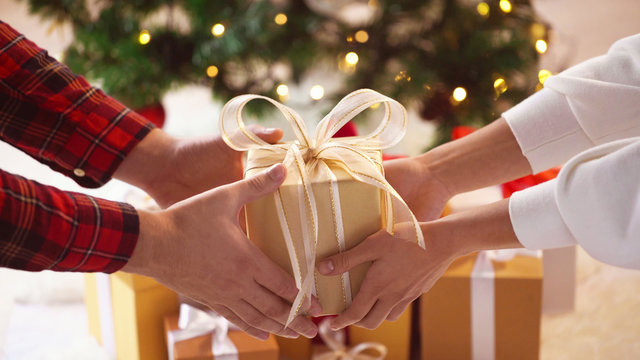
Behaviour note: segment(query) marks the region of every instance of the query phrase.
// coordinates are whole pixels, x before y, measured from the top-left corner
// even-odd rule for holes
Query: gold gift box
[[[278,345],[273,334],[271,334],[268,339],[264,341],[254,338],[247,334],[241,331],[230,330],[227,335],[238,351],[237,356],[237,360],[279,360],[279,356]],[[217,359],[212,353],[212,333],[203,335],[177,342],[173,345],[174,360],[206,360]],[[174,314],[164,317],[164,323],[165,335],[170,331],[178,330],[178,314]],[[228,358],[228,356],[221,356],[221,358]]]
[[[383,228],[384,208],[384,197],[381,190],[371,185],[357,181],[340,168],[329,163],[330,168],[337,178],[344,231],[345,247],[348,251],[369,236]],[[247,234],[250,239],[271,259],[293,276],[293,271],[277,212],[273,194],[269,195],[246,205]],[[339,252],[338,242],[335,231],[334,218],[332,214],[334,207],[329,181],[310,180],[315,199],[318,213],[318,236],[316,261]],[[342,281],[342,276],[324,276],[315,271],[315,282],[317,298],[322,306],[324,316],[339,313],[346,309],[345,291]],[[288,175],[279,189],[282,196],[285,214],[292,234],[301,234],[302,228],[299,217],[299,200],[298,187]],[[370,264],[366,263],[355,267],[349,272],[350,285],[353,299],[358,291]],[[304,246],[301,236],[292,236],[295,248],[299,255],[299,261],[304,261],[302,253]],[[248,158],[261,155],[262,149],[248,151]],[[376,151],[371,153],[381,164],[381,151]],[[246,176],[250,176],[264,169],[247,170]],[[304,267],[304,263],[300,263],[300,268]]]
[[[90,333],[104,346],[106,337],[114,338],[115,343],[115,352],[117,359],[136,360],[146,360],[167,359],[166,347],[163,330],[163,316],[178,311],[178,301],[177,294],[149,277],[121,272],[117,272],[109,276],[109,299],[100,299],[98,291],[98,276],[108,276],[104,274],[85,274],[85,302],[87,306]],[[101,319],[112,319],[114,334],[102,334]],[[99,305],[101,301],[111,301],[111,307],[107,308]],[[101,315],[100,311],[106,312]]]
[[[495,274],[494,284],[495,294],[495,360],[520,359],[539,359],[542,292],[542,280],[543,270],[541,258],[516,255],[511,261],[492,261]],[[420,322],[422,359],[448,359],[463,360],[472,358],[471,289],[471,275],[477,254],[462,257],[454,261],[443,276],[428,293],[420,297]]]
[[[387,349],[387,354],[386,359],[401,360],[409,360],[411,353],[411,331],[412,305],[410,305],[396,321],[385,321],[377,328],[373,330],[369,330],[361,327],[353,326],[348,326],[349,339],[351,346],[366,342],[376,342],[384,345]]]

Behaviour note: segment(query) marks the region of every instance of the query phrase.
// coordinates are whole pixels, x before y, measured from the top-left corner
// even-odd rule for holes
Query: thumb
[[[249,130],[263,140],[271,144],[277,143],[283,136],[283,130],[278,128],[265,128],[261,126],[257,125],[250,125]]]
[[[275,191],[283,182],[286,176],[286,170],[283,164],[276,164],[265,170],[251,177],[239,181],[232,185],[235,187],[238,193],[241,206],[271,193]]]
[[[318,263],[317,268],[319,273],[323,275],[338,275],[348,271],[360,264],[377,259],[379,254],[377,248],[374,244],[375,234],[366,239],[362,242],[351,249],[326,258]]]

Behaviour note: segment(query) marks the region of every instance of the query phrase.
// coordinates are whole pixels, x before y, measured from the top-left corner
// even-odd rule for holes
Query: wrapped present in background
[[[167,314],[176,312],[178,308],[178,301],[177,294],[151,278],[139,275],[118,272],[111,275],[99,273],[85,274],[85,302],[87,306],[90,333],[101,343],[110,354],[112,358],[132,360],[154,360],[167,358],[163,329],[163,317]]]
[[[373,330],[369,330],[361,327],[353,326],[347,327],[349,338],[349,343],[353,346],[362,343],[373,342],[383,344],[387,350],[387,358],[395,360],[409,360],[411,354],[412,306],[411,304],[396,321],[385,321],[377,328]]]
[[[311,360],[383,360],[387,355],[387,349],[382,343],[370,341],[358,343],[352,346],[347,346],[346,335],[345,329],[334,331],[329,328],[330,319],[326,318],[319,323],[318,330],[318,334],[324,342],[324,345],[314,344]],[[395,357],[390,356],[389,359],[395,359]]]
[[[381,229],[394,233],[396,223],[405,222],[412,224],[406,236],[424,247],[424,242],[415,217],[400,197],[384,178],[381,161],[381,151],[398,143],[406,131],[407,117],[405,109],[396,101],[366,88],[349,94],[318,124],[315,137],[310,137],[300,116],[293,110],[271,99],[254,95],[243,95],[230,100],[221,111],[220,130],[228,145],[238,151],[248,151],[246,177],[282,162],[287,169],[287,176],[282,186],[272,195],[264,197],[246,206],[247,234],[267,255],[293,276],[300,291],[293,304],[288,322],[292,320],[303,302],[315,293],[325,314],[336,314],[348,307],[357,292],[369,265],[363,264],[340,276],[324,277],[315,271],[315,261],[353,247],[370,235]],[[257,98],[267,100],[276,106],[290,123],[297,138],[293,143],[269,144],[252,135],[243,122],[241,112],[246,103]],[[384,117],[378,128],[368,135],[351,137],[331,138],[334,134],[355,116],[376,103],[384,103]]]
[[[422,359],[481,359],[485,360],[498,359],[539,359],[542,291],[542,261],[539,253],[524,249],[486,251],[456,259],[443,276],[428,293],[420,297],[420,323]]]
[[[180,313],[169,315],[164,318],[164,326],[166,337],[168,356],[169,360],[195,360],[218,359],[258,360],[279,360],[278,345],[273,334],[265,341],[254,338],[231,325],[225,318],[209,310],[205,310],[183,303],[180,307]]]

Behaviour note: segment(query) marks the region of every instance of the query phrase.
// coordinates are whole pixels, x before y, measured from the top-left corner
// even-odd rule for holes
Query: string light
[[[286,24],[288,20],[287,16],[283,13],[278,13],[274,18],[275,23],[278,25],[282,25]]]
[[[508,88],[508,87],[504,78],[499,78],[494,81],[494,87],[497,96],[505,92]]]
[[[543,84],[552,74],[549,70],[543,69],[541,69],[538,74],[538,78],[540,83]]]
[[[541,38],[545,37],[546,31],[546,30],[545,26],[539,23],[533,23],[530,28],[530,32],[533,38]]]
[[[360,30],[355,33],[355,40],[360,43],[365,43],[368,41],[369,37],[368,33],[364,30]]]
[[[350,65],[356,65],[358,62],[359,58],[356,52],[350,52],[346,54],[345,59],[346,63]]]
[[[225,26],[219,23],[218,23],[214,25],[213,26],[211,30],[211,31],[214,36],[219,37],[223,36],[223,35],[225,31]]]
[[[289,94],[289,90],[287,85],[283,84],[281,84],[277,86],[276,91],[277,94],[282,97],[286,96]]]
[[[219,72],[218,66],[212,65],[208,67],[207,66],[206,72],[208,77],[213,78],[217,76]]]
[[[545,53],[547,51],[548,47],[546,41],[540,39],[536,41],[535,46],[537,52],[541,54]]]
[[[507,0],[500,0],[499,4],[500,8],[503,12],[507,13],[511,12],[512,8],[512,7],[511,3]]]
[[[151,36],[148,30],[142,30],[139,35],[139,36],[138,40],[140,44],[145,45],[149,43],[151,38]]]
[[[408,82],[410,82],[412,78],[408,75],[406,71],[401,71],[395,76],[394,81],[397,82],[404,80],[405,80]]]
[[[349,43],[353,42],[354,40],[353,36],[350,35],[346,37],[346,41]]]
[[[453,99],[459,102],[463,101],[466,98],[467,94],[466,90],[462,87],[458,87],[454,89],[453,94]]]
[[[480,2],[477,6],[477,11],[480,15],[485,16],[485,17],[489,15],[490,9],[489,5],[485,2]]]
[[[320,85],[315,85],[311,87],[310,92],[310,97],[314,100],[319,100],[323,98],[324,94],[324,88]]]

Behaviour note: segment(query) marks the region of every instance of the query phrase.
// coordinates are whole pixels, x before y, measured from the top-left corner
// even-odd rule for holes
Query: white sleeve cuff
[[[592,142],[583,131],[569,105],[565,96],[553,90],[544,88],[502,114],[514,134],[523,154],[527,158],[534,174],[562,164],[578,153],[593,146]]]
[[[509,213],[514,231],[519,241],[525,248],[535,250],[565,247],[578,244],[576,240],[563,221],[556,201],[555,188],[558,180],[554,179],[530,188],[516,192],[511,197],[509,203]]]

